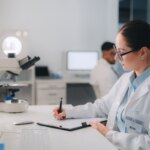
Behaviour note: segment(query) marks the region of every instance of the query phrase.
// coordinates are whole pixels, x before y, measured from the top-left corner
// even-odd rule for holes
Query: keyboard
[[[47,129],[22,129],[20,141],[20,150],[50,150],[49,143],[50,141],[48,140],[50,140],[49,136],[48,131]]]

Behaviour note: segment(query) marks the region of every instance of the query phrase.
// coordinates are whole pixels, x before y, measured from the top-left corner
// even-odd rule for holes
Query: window
[[[120,0],[119,3],[119,23],[124,23],[129,21],[130,20],[140,20],[147,21],[148,17],[147,19],[148,5],[148,0]]]

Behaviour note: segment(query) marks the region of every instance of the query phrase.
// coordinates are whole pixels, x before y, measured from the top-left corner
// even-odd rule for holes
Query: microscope
[[[0,94],[0,111],[3,112],[10,112],[14,113],[23,112],[27,110],[29,104],[28,103],[26,100],[17,99],[15,96],[15,93],[19,91],[19,89],[15,87],[12,88],[9,84],[11,80],[11,84],[12,82],[16,82],[16,78],[23,70],[27,70],[28,69],[32,66],[38,61],[41,59],[38,57],[30,58],[32,57],[28,56],[24,58],[19,60],[13,57],[14,58],[0,58]]]

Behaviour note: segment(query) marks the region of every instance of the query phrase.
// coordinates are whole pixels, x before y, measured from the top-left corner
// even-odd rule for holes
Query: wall
[[[28,53],[32,56],[36,55],[41,57],[41,61],[37,64],[48,65],[53,71],[60,72],[62,71],[62,53],[67,50],[98,50],[102,42],[106,40],[114,41],[115,36],[118,29],[118,0],[29,0],[0,0],[0,39],[2,40],[4,36],[9,33],[14,35],[16,31],[28,31],[28,37],[20,37],[23,42],[23,46],[24,52]]]

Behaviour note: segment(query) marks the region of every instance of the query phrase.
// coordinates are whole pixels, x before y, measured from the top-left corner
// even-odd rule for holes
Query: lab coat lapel
[[[147,93],[149,92],[150,88],[150,77],[147,77],[149,78],[145,80],[144,83],[143,82],[140,86],[132,96],[130,100],[128,101],[127,108],[132,106],[133,104],[134,106],[134,102],[135,103],[143,96]]]
[[[115,128],[116,116],[118,108],[124,97],[125,93],[126,93],[129,86],[129,77],[130,77],[132,73],[130,74],[128,74],[130,75],[125,77],[127,78],[123,78],[123,80],[120,85],[121,91],[118,89],[118,91],[114,97],[116,97],[116,99],[113,104],[110,111],[108,116],[109,116],[108,118],[107,127],[111,129],[114,129]],[[127,106],[125,111],[127,111],[127,109],[132,107],[135,103],[138,100],[148,92],[149,92],[150,88],[150,77],[147,78],[149,79],[146,79],[144,83],[142,83],[138,90],[135,93],[128,102]]]
[[[118,87],[121,88],[121,91],[118,89],[119,92],[116,91],[116,96],[115,96],[116,98],[111,108],[108,116],[109,116],[108,118],[107,127],[111,129],[113,129],[115,125],[116,116],[118,108],[124,97],[126,93],[129,86],[129,79],[127,78],[125,78],[122,82],[120,86]]]
[[[149,91],[149,86],[147,85],[145,85],[141,87],[135,92],[133,99],[136,100],[143,96],[144,95]]]

